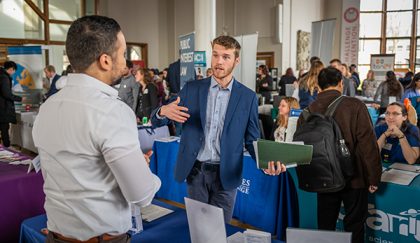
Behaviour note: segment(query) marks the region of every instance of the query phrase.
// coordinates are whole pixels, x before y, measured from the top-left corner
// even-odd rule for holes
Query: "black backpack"
[[[336,109],[344,97],[340,96],[333,101],[329,105],[325,114],[315,113],[311,113],[308,108],[304,109],[302,113],[305,122],[297,128],[292,141],[302,141],[308,145],[313,145],[313,155],[310,165],[301,165],[296,168],[299,184],[299,188],[305,191],[322,193],[335,192],[339,191],[345,187],[346,183],[353,175],[353,165],[349,151],[341,134],[340,128],[333,118]]]

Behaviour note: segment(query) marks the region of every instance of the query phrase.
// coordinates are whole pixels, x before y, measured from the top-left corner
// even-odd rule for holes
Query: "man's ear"
[[[103,54],[99,57],[98,62],[98,64],[99,68],[105,71],[109,71],[112,70],[112,57],[107,54]]]

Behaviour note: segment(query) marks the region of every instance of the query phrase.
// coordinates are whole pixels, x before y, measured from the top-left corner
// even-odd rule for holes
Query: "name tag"
[[[384,145],[383,149],[390,150],[392,149],[392,144],[388,143]]]

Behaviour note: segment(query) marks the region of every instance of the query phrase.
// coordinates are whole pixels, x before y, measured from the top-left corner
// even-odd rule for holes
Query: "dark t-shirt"
[[[381,155],[382,161],[387,162],[396,162],[407,163],[403,155],[401,146],[398,138],[394,137],[387,137],[385,144],[381,151]],[[411,147],[420,147],[419,130],[415,125],[409,124],[407,129],[404,133],[407,139],[407,140]],[[375,128],[375,132],[377,139],[388,129],[388,124],[379,125]]]

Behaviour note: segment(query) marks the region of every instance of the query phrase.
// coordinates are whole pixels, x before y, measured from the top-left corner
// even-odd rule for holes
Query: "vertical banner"
[[[42,55],[42,51],[41,46],[16,46],[14,47],[8,47],[8,51],[9,59],[17,64],[17,69],[13,76],[13,90],[20,91],[27,90],[42,89],[43,60]]]
[[[194,63],[197,79],[201,79],[205,77],[206,73],[206,52],[204,51],[195,51],[194,54]]]
[[[386,72],[389,71],[394,71],[395,54],[372,54],[371,57],[371,64],[370,62],[371,69],[374,73],[375,75],[375,79],[381,81],[385,81],[386,79]]]
[[[334,43],[335,28],[336,24],[336,19],[330,19],[332,20],[327,20],[312,22],[311,49],[311,55],[319,57],[323,63],[328,63],[332,58],[332,47]]]
[[[194,58],[195,41],[194,36],[195,36],[194,32],[192,33],[181,36],[179,36],[180,52],[180,82],[181,88],[180,86],[181,90],[182,88],[186,82],[191,81],[195,79]]]
[[[255,91],[256,81],[256,70],[255,66],[257,62],[256,59],[258,39],[258,33],[255,34],[245,35],[233,37],[238,41],[241,46],[240,57],[240,63],[235,67],[234,72],[234,77],[239,81],[252,90]]]
[[[341,37],[341,41],[340,58],[342,62],[349,65],[354,64],[358,65],[358,57],[359,35],[360,9],[360,0],[343,0],[342,16]]]

